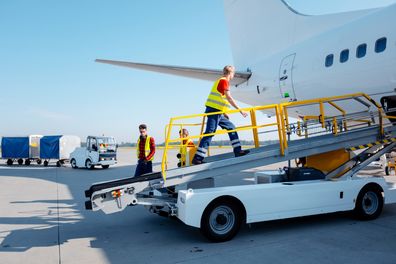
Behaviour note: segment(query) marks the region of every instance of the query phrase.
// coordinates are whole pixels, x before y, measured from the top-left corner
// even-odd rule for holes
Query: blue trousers
[[[211,115],[207,116],[207,122],[205,132],[207,134],[216,132],[218,125],[223,129],[230,130],[235,130],[235,125],[221,114],[217,114],[215,115]],[[193,159],[199,160],[203,160],[206,155],[209,146],[213,136],[204,136],[200,142],[199,146],[195,155]],[[241,150],[241,144],[237,132],[228,133],[234,153],[239,153]],[[205,113],[219,112],[219,110],[210,107],[206,107]]]
[[[142,160],[138,160],[138,163],[136,168],[134,177],[138,177],[139,176],[147,173],[151,173],[152,171],[152,161],[149,161],[145,162]]]

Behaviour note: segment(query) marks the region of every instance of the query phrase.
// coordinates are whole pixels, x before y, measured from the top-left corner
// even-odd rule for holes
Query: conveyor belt
[[[248,155],[236,158],[234,157],[233,153],[227,153],[213,156],[206,158],[206,163],[199,165],[172,169],[167,171],[167,178],[164,187],[171,186],[191,181],[242,170],[294,159],[299,157],[313,155],[327,152],[343,148],[347,149],[356,146],[379,140],[378,136],[379,126],[374,126],[341,133],[336,136],[330,134],[297,140],[291,141],[284,156],[280,155],[280,147],[278,143],[251,149]],[[136,177],[126,178],[107,182],[97,183],[91,186],[90,189],[85,191],[85,196],[90,198],[93,193],[104,189],[113,188],[133,183],[149,181],[152,182],[158,182],[162,181],[162,176],[161,172],[156,172]],[[396,127],[387,127],[385,131],[389,138],[396,136]]]
[[[93,184],[89,189],[85,191],[85,195],[87,198],[91,197],[92,193],[105,189],[110,188],[116,187],[133,183],[140,182],[148,181],[152,180],[159,179],[162,177],[161,172],[156,172],[152,173],[144,174],[138,177],[133,177],[104,182],[98,183]]]

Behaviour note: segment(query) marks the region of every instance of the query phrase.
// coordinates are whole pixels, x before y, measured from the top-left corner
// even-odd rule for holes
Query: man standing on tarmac
[[[154,159],[155,149],[155,143],[154,138],[147,135],[147,126],[144,124],[140,124],[139,127],[140,136],[137,142],[137,146],[136,146],[138,162],[135,173],[135,177],[137,177],[143,174],[150,173],[152,172],[152,160]]]
[[[233,66],[228,65],[223,68],[223,76],[214,83],[205,105],[206,107],[205,113],[211,113],[215,112],[226,111],[229,109],[230,105],[237,109],[240,109],[235,102],[231,95],[229,88],[229,82],[234,78],[235,70]],[[227,130],[234,130],[235,128],[234,124],[229,119],[228,115],[225,113],[220,113],[218,114],[208,115],[205,134],[214,133],[218,126]],[[204,136],[201,141],[194,157],[192,163],[196,165],[204,163],[204,159],[212,138],[214,136]],[[235,157],[245,156],[250,151],[241,149],[241,144],[237,132],[228,133],[234,153]],[[246,112],[239,110],[243,117],[247,116]]]

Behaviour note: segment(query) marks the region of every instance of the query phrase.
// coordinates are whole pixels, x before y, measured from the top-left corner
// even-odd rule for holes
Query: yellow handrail
[[[278,133],[279,144],[280,148],[280,154],[284,156],[288,146],[288,142],[287,133],[291,133],[291,128],[288,115],[289,109],[304,106],[309,106],[318,105],[319,109],[319,116],[307,116],[307,119],[314,119],[319,121],[322,128],[327,128],[326,124],[333,124],[333,129],[332,134],[337,137],[339,128],[336,117],[332,116],[326,116],[324,104],[328,104],[340,112],[345,117],[347,112],[334,102],[353,99],[364,104],[362,97],[377,108],[379,115],[378,115],[380,126],[380,136],[384,133],[382,118],[396,118],[391,116],[384,115],[380,105],[367,95],[363,93],[354,93],[345,95],[291,102],[261,106],[257,106],[218,112],[196,114],[176,117],[171,118],[169,123],[165,129],[166,138],[164,152],[161,167],[163,178],[166,181],[166,172],[167,152],[170,147],[170,143],[182,142],[183,140],[194,139],[200,140],[206,136],[211,136],[233,132],[252,130],[255,148],[260,147],[259,136],[259,130],[268,127],[275,127]],[[213,133],[203,133],[206,118],[211,115],[221,114],[225,113],[229,115],[240,112],[241,110],[250,113],[250,124],[237,127],[232,130],[219,130]],[[182,128],[185,126],[201,126],[200,135],[191,135],[185,138],[171,138],[172,130],[176,126]],[[259,111],[275,112],[276,122],[263,124],[258,122],[256,113]],[[179,121],[183,120],[193,119],[195,118],[202,118],[202,122],[196,123],[185,123]],[[298,129],[297,134],[301,136],[301,124],[297,123]],[[342,124],[346,130],[346,122],[343,118]],[[305,136],[308,137],[307,127],[305,127]],[[176,146],[172,143],[172,147]]]

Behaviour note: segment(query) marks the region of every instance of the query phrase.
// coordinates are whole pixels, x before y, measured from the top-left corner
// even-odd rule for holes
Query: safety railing
[[[222,135],[232,132],[246,131],[251,130],[255,148],[260,147],[259,135],[263,133],[272,132],[276,132],[281,155],[285,155],[285,151],[288,147],[288,140],[293,130],[298,136],[308,137],[318,133],[309,131],[314,125],[336,136],[342,132],[347,132],[356,126],[359,122],[363,125],[371,125],[372,121],[365,116],[355,115],[353,118],[344,108],[339,105],[339,102],[350,100],[354,100],[367,109],[375,108],[379,126],[379,134],[383,135],[384,131],[383,126],[383,118],[396,118],[394,117],[385,116],[380,105],[367,95],[363,93],[358,93],[346,95],[283,103],[245,108],[238,110],[230,110],[222,112],[206,113],[175,117],[171,118],[169,123],[165,129],[166,136],[161,168],[163,178],[166,180],[166,175],[168,155],[168,150],[172,148],[185,146],[182,143],[190,139],[199,142],[203,137],[208,136]],[[232,115],[240,112],[240,110],[250,113],[249,124],[237,127],[233,130],[217,130],[216,132],[207,134],[203,133],[206,119],[211,115],[222,114]],[[309,107],[310,110],[317,108],[320,115],[308,115],[302,116],[302,121],[294,122],[290,121],[289,113],[299,107]],[[172,137],[175,128],[181,129],[188,126],[201,126],[199,134],[191,135],[187,137]],[[257,111],[270,112],[274,114],[276,121],[267,123],[257,120]],[[327,115],[326,105],[337,111],[339,115]],[[267,131],[260,131],[271,127],[274,129]],[[190,121],[195,119],[195,123]]]
[[[278,137],[280,144],[282,156],[284,154],[282,134],[282,128],[280,120],[281,120],[281,115],[279,105],[275,104],[272,105],[252,107],[240,109],[250,114],[250,124],[237,127],[232,130],[218,130],[213,133],[203,133],[205,121],[208,116],[225,113],[228,115],[232,115],[240,112],[240,110],[231,110],[223,112],[218,112],[198,114],[177,117],[171,118],[166,130],[166,135],[164,152],[161,167],[163,178],[166,179],[166,172],[168,156],[168,150],[173,147],[179,147],[184,146],[182,142],[190,139],[194,141],[198,140],[198,144],[201,139],[206,136],[222,135],[233,132],[247,131],[251,130],[253,134],[254,144],[255,148],[260,146],[258,132],[261,129],[268,127],[276,127],[276,131],[278,131]],[[184,124],[198,124],[198,122],[182,122],[182,120],[187,121],[193,119],[200,119],[201,129],[201,133],[196,135],[190,135],[187,137],[182,137],[172,138],[171,136],[175,126],[180,129]],[[270,111],[276,114],[277,122],[269,123],[257,123],[256,111]]]

